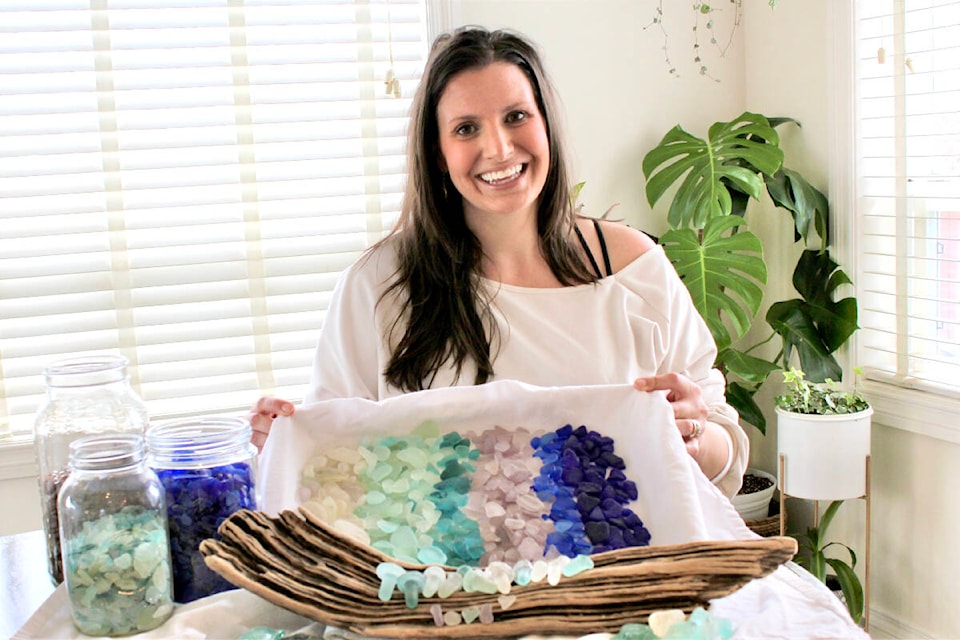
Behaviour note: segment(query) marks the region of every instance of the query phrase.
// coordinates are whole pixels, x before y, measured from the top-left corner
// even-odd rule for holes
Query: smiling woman
[[[581,217],[573,206],[564,141],[558,130],[557,100],[535,44],[517,32],[466,26],[436,39],[412,107],[407,156],[411,170],[399,220],[393,231],[346,271],[336,289],[320,333],[308,402],[333,398],[387,399],[395,395],[443,387],[480,385],[500,379],[542,386],[635,384],[636,392],[666,392],[676,421],[669,428],[705,474],[730,495],[736,491],[748,453],[747,438],[724,399],[722,375],[711,367],[715,351],[709,332],[663,252],[649,237],[624,225]],[[275,418],[294,414],[293,404],[265,396],[250,411],[257,446],[264,445]]]
[[[404,129],[411,96],[427,53],[425,0],[370,1],[359,9],[352,3],[266,1],[250,3],[109,2],[102,9],[78,8],[75,2],[3,2],[0,13],[4,33],[0,53],[0,295],[0,432],[26,439],[43,392],[42,368],[55,358],[117,351],[129,358],[131,379],[154,418],[240,410],[258,390],[284,391],[295,397],[308,378],[312,348],[337,275],[390,226],[397,215],[404,174]],[[388,95],[382,83],[390,74],[404,90]]]

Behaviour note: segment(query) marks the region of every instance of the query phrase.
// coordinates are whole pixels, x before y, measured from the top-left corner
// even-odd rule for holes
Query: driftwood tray
[[[595,567],[551,586],[547,581],[512,587],[508,606],[495,595],[459,591],[447,598],[421,598],[415,609],[408,608],[398,590],[388,603],[378,599],[380,581],[375,572],[378,563],[394,560],[335,531],[307,511],[284,511],[275,518],[258,511],[238,511],[220,526],[221,540],[206,539],[200,546],[207,565],[234,585],[248,590],[277,605],[319,622],[365,635],[398,638],[505,638],[532,634],[582,635],[599,632],[616,633],[625,623],[644,622],[655,610],[677,608],[688,612],[714,598],[728,595],[753,579],[763,577],[794,556],[798,546],[793,538],[775,537],[733,541],[706,541],[672,545],[627,548],[593,555]],[[492,604],[494,622],[436,626],[430,608],[437,603],[445,610],[457,611]],[[426,566],[397,562],[406,568],[422,570]]]

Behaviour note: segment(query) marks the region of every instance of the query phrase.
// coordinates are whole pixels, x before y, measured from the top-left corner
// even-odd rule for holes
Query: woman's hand
[[[294,414],[294,405],[288,401],[272,397],[261,397],[249,412],[249,419],[252,429],[251,442],[261,451],[271,428],[274,419],[281,415],[288,416]]]
[[[662,375],[639,378],[634,381],[634,388],[643,391],[666,391],[666,397],[673,409],[676,424],[685,444],[687,452],[695,459],[708,478],[712,478],[723,470],[727,460],[729,444],[728,439],[719,427],[708,422],[709,406],[703,401],[701,388],[688,378],[675,372]]]
[[[666,399],[671,403],[676,424],[689,452],[695,459],[699,456],[700,439],[707,427],[706,419],[710,409],[703,400],[700,387],[685,376],[673,372],[662,375],[639,378],[634,382],[634,387],[642,391],[666,390]]]

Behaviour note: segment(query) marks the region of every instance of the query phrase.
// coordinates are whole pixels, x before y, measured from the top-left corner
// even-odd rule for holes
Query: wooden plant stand
[[[865,501],[865,546],[864,569],[864,631],[869,632],[870,573],[871,525],[871,485],[870,481],[871,469],[871,457],[867,454],[865,468],[866,478],[864,495],[852,499],[861,499]],[[789,496],[784,489],[785,468],[786,464],[786,455],[782,453],[779,456],[779,466],[778,483],[780,506],[780,536],[786,535],[786,498],[796,496]],[[819,526],[819,500],[814,499],[814,526]]]

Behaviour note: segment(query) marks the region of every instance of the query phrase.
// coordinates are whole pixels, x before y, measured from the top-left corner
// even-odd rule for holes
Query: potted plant
[[[752,396],[774,371],[787,370],[795,358],[811,381],[842,380],[842,369],[833,355],[857,329],[857,300],[851,296],[834,301],[837,290],[851,281],[829,254],[829,205],[826,197],[797,172],[785,167],[776,127],[800,124],[790,118],[770,118],[746,111],[732,121],[711,124],[706,140],[675,126],[642,160],[647,200],[653,207],[670,189],[675,188],[667,215],[669,230],[658,239],[689,290],[697,308],[710,329],[719,350],[715,365],[727,376],[727,399],[745,421],[765,433],[767,420]],[[775,205],[793,215],[793,239],[803,246],[791,280],[800,297],[773,303],[765,315],[770,335],[745,349],[737,342],[745,337],[761,307],[767,275],[762,242],[747,226],[747,206],[750,200],[759,200],[764,190]],[[756,356],[755,349],[777,338],[781,346],[772,360]]]
[[[778,450],[780,462],[781,507],[785,496],[832,501],[821,520],[798,537],[801,548],[808,554],[798,559],[812,574],[829,586],[832,579],[842,591],[843,600],[855,622],[860,623],[867,609],[864,589],[855,571],[857,556],[851,548],[838,542],[827,542],[826,531],[843,501],[849,498],[866,498],[869,519],[869,493],[868,462],[870,451],[872,406],[857,388],[844,389],[831,380],[820,383],[810,383],[802,371],[794,368],[784,372],[785,392],[775,398],[778,423]],[[824,551],[833,545],[847,549],[851,562],[825,556]],[[867,564],[869,568],[869,521],[866,532]],[[826,575],[828,566],[833,572],[833,576]]]
[[[860,624],[863,619],[865,604],[863,586],[855,571],[857,556],[851,548],[839,542],[827,540],[827,530],[843,500],[834,500],[829,506],[816,526],[808,527],[804,534],[796,536],[802,552],[796,560],[822,582],[830,587],[835,580],[842,594],[842,598],[855,623]],[[849,562],[839,558],[826,556],[826,549],[836,546],[845,549],[850,558]],[[834,572],[828,575],[828,567]]]
[[[719,351],[714,365],[726,375],[726,398],[743,420],[766,434],[766,418],[753,396],[773,372],[787,369],[797,360],[810,381],[842,380],[842,369],[833,355],[858,328],[856,298],[834,299],[838,289],[851,282],[829,253],[829,205],[826,197],[797,172],[786,167],[777,127],[800,125],[792,118],[769,118],[747,111],[730,122],[715,122],[702,139],[675,125],[644,158],[642,165],[647,199],[652,207],[673,189],[667,216],[669,230],[658,239],[686,285],[697,308],[710,329]],[[759,200],[764,191],[778,208],[788,211],[793,219],[793,241],[803,245],[791,281],[800,297],[774,302],[765,315],[770,334],[746,348],[740,343],[750,330],[762,304],[768,274],[761,239],[748,229],[747,211],[750,200]],[[773,358],[760,357],[755,350],[776,340],[780,344]]]
[[[782,460],[781,490],[789,496],[815,500],[838,500],[861,497],[867,494],[866,461],[870,453],[872,408],[866,399],[857,389],[847,390],[830,380],[817,384],[809,382],[802,371],[794,368],[784,372],[785,393],[777,396],[775,401],[778,420],[778,452]]]
[[[732,502],[737,511],[746,522],[753,522],[770,517],[770,508],[777,485],[776,477],[762,470],[754,468],[748,468],[744,474],[743,483],[738,493],[732,498]]]

